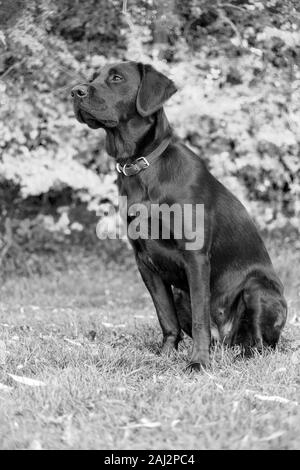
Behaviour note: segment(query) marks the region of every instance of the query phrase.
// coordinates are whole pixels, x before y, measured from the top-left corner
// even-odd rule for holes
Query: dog
[[[247,356],[256,350],[261,351],[265,346],[275,348],[287,318],[287,307],[281,282],[275,273],[269,255],[255,225],[240,201],[209,172],[203,160],[183,143],[172,131],[163,108],[164,104],[176,91],[176,86],[170,79],[148,64],[129,61],[104,66],[89,82],[76,85],[71,91],[75,114],[79,122],[87,124],[92,129],[103,128],[106,132],[106,147],[108,154],[115,159],[118,178],[117,183],[120,195],[127,196],[130,207],[140,203],[147,207],[176,204],[183,208],[186,203],[195,211],[197,205],[204,207],[203,222],[199,228],[204,237],[198,249],[186,249],[191,229],[180,238],[174,236],[174,217],[169,239],[163,239],[161,225],[158,238],[129,236],[141,276],[152,298],[163,333],[162,352],[168,354],[178,347],[183,331],[193,338],[193,346],[188,368],[197,371],[208,366],[211,340],[218,340],[228,345],[240,345]],[[136,219],[137,213],[126,212],[128,226]],[[158,219],[164,225],[164,217]]]

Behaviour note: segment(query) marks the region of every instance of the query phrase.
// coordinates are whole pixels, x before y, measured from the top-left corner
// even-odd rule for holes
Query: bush
[[[227,2],[184,0],[145,1],[133,0],[126,3],[133,26],[129,27],[120,1],[88,0],[81,2],[46,0],[15,1],[1,2],[0,8],[0,153],[0,171],[2,254],[0,261],[17,255],[7,241],[8,231],[12,232],[16,245],[31,254],[39,247],[45,250],[60,243],[70,245],[89,237],[78,236],[80,227],[95,235],[95,224],[103,204],[117,204],[113,166],[104,149],[104,133],[92,131],[76,122],[69,97],[70,90],[75,83],[90,75],[109,60],[137,59],[150,62],[175,80],[180,90],[167,107],[167,113],[178,134],[205,159],[212,170],[246,205],[260,227],[270,232],[283,232],[287,235],[299,234],[300,194],[299,126],[300,80],[299,59],[300,43],[298,2],[260,1],[248,0]]]

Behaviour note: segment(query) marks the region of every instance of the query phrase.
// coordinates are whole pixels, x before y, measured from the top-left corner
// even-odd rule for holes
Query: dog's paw
[[[207,368],[208,364],[209,363],[197,362],[190,362],[186,367],[186,371],[189,372],[202,372]]]
[[[249,346],[247,345],[242,347],[240,352],[236,355],[234,359],[237,360],[246,360],[251,359],[257,356],[262,355],[265,349],[261,345],[255,346]]]
[[[177,354],[178,346],[179,342],[183,339],[183,336],[181,332],[179,335],[175,336],[166,337],[164,340],[163,345],[161,350],[161,354],[165,356],[173,356],[176,352]]]
[[[161,355],[169,357],[175,355],[177,351],[176,346],[174,343],[165,342],[167,343],[164,343],[161,349],[160,353]]]

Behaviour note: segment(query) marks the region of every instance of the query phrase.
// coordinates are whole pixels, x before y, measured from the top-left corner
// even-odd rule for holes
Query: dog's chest
[[[136,178],[129,178],[118,182],[120,195],[122,196],[120,203],[120,210],[122,219],[127,226],[128,238],[133,247],[138,258],[151,270],[158,273],[162,279],[171,284],[181,288],[185,288],[187,284],[181,253],[178,249],[178,241],[169,237],[163,238],[161,235],[161,228],[155,225],[156,218],[153,218],[151,206],[154,203],[150,200],[147,188]],[[157,237],[154,236],[157,231]]]
[[[171,248],[167,248],[160,243],[160,241],[150,240],[137,240],[131,242],[133,245],[139,259],[141,261],[152,271],[160,275],[161,278],[166,282],[184,290],[187,288],[187,282],[186,275],[182,260],[177,251],[177,250]]]
[[[122,178],[120,175],[117,182],[120,196],[125,200],[126,200],[126,204],[129,211],[131,206],[136,204],[147,203],[148,198],[147,191],[146,187],[144,186],[139,178],[134,177]]]

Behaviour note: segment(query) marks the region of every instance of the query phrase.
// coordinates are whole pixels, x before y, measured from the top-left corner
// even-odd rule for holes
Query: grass
[[[191,345],[187,337],[180,346],[180,350],[174,357],[166,358],[159,356],[161,334],[151,301],[135,270],[116,267],[107,271],[94,260],[75,270],[39,277],[9,279],[2,285],[0,309],[0,339],[2,346],[0,357],[0,383],[11,388],[0,388],[0,449],[256,449],[299,449],[300,437],[300,382],[299,375],[300,353],[299,279],[297,275],[300,257],[288,252],[280,255],[275,254],[275,263],[286,285],[290,311],[289,321],[277,351],[272,353],[268,352],[247,361],[236,359],[234,351],[217,347],[212,352],[212,366],[205,374],[188,374],[184,371]],[[36,379],[45,382],[45,387],[33,387],[15,382],[8,373]],[[4,344],[7,354],[4,358]]]

